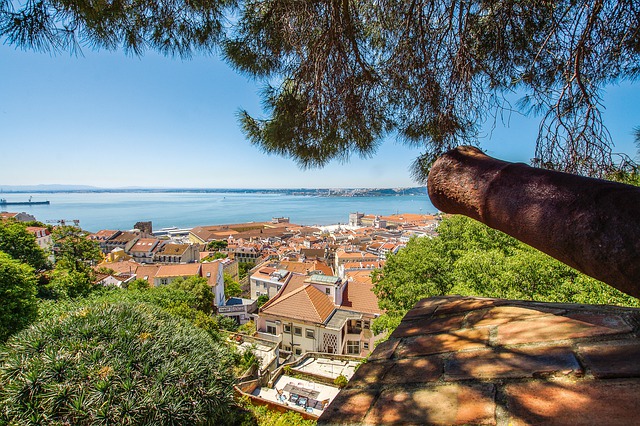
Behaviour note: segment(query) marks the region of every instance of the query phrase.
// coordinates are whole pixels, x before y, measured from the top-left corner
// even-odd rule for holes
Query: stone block
[[[636,380],[586,381],[557,380],[559,381],[537,381],[525,383],[513,383],[505,386],[505,393],[509,410],[506,424],[519,425],[541,424],[548,425],[561,425],[626,426],[638,423],[638,413],[640,409],[640,382]]]
[[[448,425],[477,424],[488,425],[495,424],[495,414],[494,389],[492,384],[454,384],[452,385],[440,385],[401,391],[392,390],[384,391],[376,401],[372,409],[364,420],[364,424],[415,424]]]
[[[440,353],[460,351],[461,350],[486,347],[488,345],[489,331],[486,327],[479,329],[463,329],[448,333],[425,335],[402,340],[396,351],[398,358],[421,356]]]
[[[591,371],[595,378],[640,377],[640,342],[614,341],[581,346],[579,350],[586,365]]]
[[[503,345],[563,340],[624,333],[631,331],[630,327],[620,319],[616,321],[611,321],[609,325],[605,325],[599,315],[582,315],[579,319],[563,316],[549,316],[533,317],[520,321],[511,322],[498,326],[497,337],[497,343]]]
[[[527,378],[543,376],[572,374],[580,376],[583,371],[572,351],[566,347],[522,349],[514,350],[506,349],[469,351],[454,354],[447,362],[445,366],[445,380],[458,380],[477,379],[481,380],[503,378]]]

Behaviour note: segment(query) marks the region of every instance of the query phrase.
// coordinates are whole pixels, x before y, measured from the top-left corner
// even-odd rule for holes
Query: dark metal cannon
[[[493,228],[500,230],[588,275],[604,282],[634,297],[640,297],[640,188],[624,184],[531,167],[521,163],[510,163],[492,158],[473,147],[462,146],[448,152],[435,161],[428,178],[428,192],[434,206],[446,213],[462,214],[480,221]]]

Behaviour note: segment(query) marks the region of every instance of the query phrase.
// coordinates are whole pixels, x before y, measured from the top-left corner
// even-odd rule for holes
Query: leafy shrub
[[[334,384],[340,388],[342,389],[343,388],[347,385],[348,381],[348,379],[343,375],[341,374],[334,379]]]
[[[0,251],[0,342],[4,341],[9,336],[25,327],[36,318],[37,314],[36,284],[37,280],[32,267],[27,264],[23,264],[19,261],[14,259],[4,252]]]
[[[233,406],[232,393],[231,358],[227,349],[216,343],[204,332],[156,307],[144,304],[120,303],[111,305],[91,306],[62,315],[54,320],[39,323],[13,336],[0,354],[0,424],[48,423],[53,424],[218,424],[226,421]]]

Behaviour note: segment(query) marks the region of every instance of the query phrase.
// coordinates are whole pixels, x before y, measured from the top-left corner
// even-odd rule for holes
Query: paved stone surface
[[[515,301],[453,296],[421,300],[409,313],[389,340],[379,345],[319,420],[319,424],[422,424],[447,425],[466,424],[535,425],[640,425],[640,309],[603,306]]]
[[[469,329],[459,330],[449,333],[419,336],[414,338],[403,340],[400,344],[397,350],[397,356],[401,358],[415,356],[421,356],[439,353],[456,351],[474,348],[486,347],[488,344],[489,334],[489,330],[485,328],[483,329]]]
[[[604,325],[599,315],[582,315],[578,318],[551,315],[535,318],[527,318],[521,321],[516,321],[498,326],[497,343],[503,345],[574,339],[630,332],[631,328],[620,321],[611,321],[611,325]]]
[[[376,398],[376,394],[368,390],[343,389],[325,410],[322,416],[322,421],[318,424],[362,424],[367,413],[372,406]]]
[[[526,308],[517,306],[499,306],[485,311],[476,311],[468,314],[466,320],[468,326],[480,327],[482,326],[499,325],[514,321],[519,321],[530,318],[550,315],[564,312],[563,310],[557,309]]]
[[[489,350],[463,352],[454,354],[448,361],[445,368],[445,380],[512,378],[520,378],[559,375],[582,375],[583,371],[571,349],[566,347],[556,347],[548,348],[544,348],[504,350],[499,351]]]
[[[378,345],[375,350],[369,357],[370,360],[390,359],[394,354],[400,342],[400,339],[394,339],[390,338],[390,339]]]
[[[396,338],[408,337],[427,334],[431,334],[460,329],[464,319],[464,315],[459,315],[457,316],[449,316],[433,318],[423,318],[412,321],[403,321],[393,333],[391,337]]]
[[[396,392],[391,390],[383,392],[364,421],[365,424],[431,424],[436,425],[495,424],[495,404],[493,400],[493,386],[488,384],[472,385],[457,385],[443,385],[420,389],[413,392],[405,391]]]
[[[422,383],[430,382],[438,380],[443,375],[443,361],[441,357],[433,356],[434,357],[416,358],[410,358],[398,360],[382,379],[382,382],[386,384],[399,384]]]
[[[638,414],[640,410],[640,383],[636,380],[600,381],[585,381],[577,382],[576,381],[540,381],[525,383],[510,384],[505,387],[509,412],[508,423],[514,425],[542,424],[549,425],[591,425],[595,426],[634,425],[639,424]]]
[[[580,351],[587,367],[596,378],[640,377],[640,342],[635,342],[617,341],[587,345],[580,346]]]
[[[395,366],[395,362],[388,361],[378,362],[371,361],[360,365],[355,374],[354,375],[354,380],[350,383],[370,384],[374,384],[382,380],[388,371]]]

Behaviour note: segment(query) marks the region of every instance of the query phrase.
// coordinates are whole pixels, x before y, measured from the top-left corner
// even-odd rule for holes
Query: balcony
[[[362,327],[354,326],[347,326],[347,334],[348,334],[361,335],[359,334],[363,331]]]
[[[278,344],[282,342],[282,334],[278,334],[276,335],[268,333],[264,331],[258,331],[257,333],[257,337],[261,339],[273,342]]]

